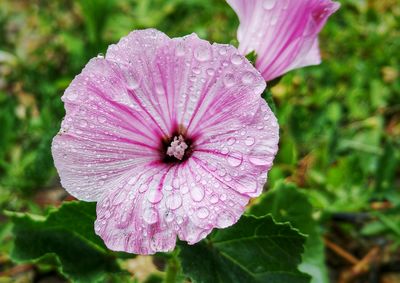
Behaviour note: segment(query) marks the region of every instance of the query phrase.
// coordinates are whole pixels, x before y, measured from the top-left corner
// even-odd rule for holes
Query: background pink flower
[[[183,38],[171,39],[159,31],[150,29],[132,32],[117,44],[109,47],[105,58],[93,58],[72,82],[61,99],[65,102],[66,115],[59,133],[53,140],[52,151],[62,184],[70,193],[81,200],[98,201],[95,229],[110,249],[148,255],[160,251],[170,251],[175,247],[176,236],[192,245],[208,235],[214,227],[223,228],[234,224],[242,214],[249,199],[260,194],[277,150],[278,136],[278,126],[276,118],[260,95],[266,86],[264,80],[256,69],[232,46],[217,44],[212,45],[193,34]]]
[[[330,0],[226,0],[239,16],[240,24],[237,34],[239,45],[239,50],[241,54],[246,55],[254,50],[258,56],[256,62],[256,67],[262,74],[266,81],[272,80],[291,70],[311,65],[320,64],[321,60],[318,43],[318,35],[330,15],[334,13],[341,5]]]

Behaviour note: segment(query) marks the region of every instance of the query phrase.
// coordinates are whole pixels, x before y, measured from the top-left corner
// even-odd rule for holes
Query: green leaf
[[[302,233],[308,235],[305,246],[305,251],[303,255],[303,261],[299,267],[300,270],[309,274],[313,277],[311,282],[316,283],[322,283],[329,282],[328,277],[327,270],[325,265],[324,248],[322,237],[318,229],[317,223],[312,219],[312,207],[308,200],[307,196],[301,192],[294,184],[290,184],[278,182],[272,191],[268,192],[260,199],[259,203],[250,208],[249,213],[256,216],[261,216],[271,213],[276,221],[283,222],[289,222]]]
[[[68,278],[75,282],[96,282],[103,281],[107,273],[117,272],[119,269],[115,257],[109,254],[101,239],[94,232],[93,224],[95,220],[95,203],[77,202],[66,202],[58,209],[52,209],[46,217],[21,213],[7,212],[14,224],[13,233],[15,235],[14,246],[11,253],[11,257],[14,261],[19,262],[35,261],[50,257],[55,257],[60,266],[60,272]]]
[[[251,63],[255,66],[255,65],[257,58],[257,53],[256,55],[255,51],[253,51],[249,53],[245,56],[250,62]],[[235,46],[237,46],[236,44]]]
[[[268,88],[266,88],[262,94],[262,98],[266,101],[268,105],[275,114],[277,113],[277,111],[275,103],[270,89]]]
[[[258,217],[250,216],[243,216],[234,226],[214,232],[207,240],[192,246],[180,243],[181,250],[179,255],[182,265],[183,273],[197,283],[240,283],[244,282],[249,283],[263,282],[274,283],[304,283],[309,282],[309,276],[298,271],[297,267],[301,260],[305,238],[288,224],[276,224],[271,216]]]

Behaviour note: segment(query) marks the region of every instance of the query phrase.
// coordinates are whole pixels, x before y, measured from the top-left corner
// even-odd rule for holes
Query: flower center
[[[172,156],[179,160],[182,160],[185,154],[185,150],[189,147],[188,146],[185,142],[184,138],[181,136],[183,135],[179,135],[179,137],[175,136],[170,145],[167,149],[167,155]]]

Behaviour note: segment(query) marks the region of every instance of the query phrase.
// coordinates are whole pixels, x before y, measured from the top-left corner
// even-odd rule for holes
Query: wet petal
[[[266,80],[269,81],[274,79],[293,69],[320,63],[320,58],[317,40],[318,34],[326,22],[329,16],[339,8],[340,4],[327,0],[226,0],[239,16],[240,24],[238,31],[239,49],[242,54],[247,54],[254,50],[257,54],[256,66]]]
[[[158,151],[159,141],[154,137],[161,136],[159,129],[149,121],[142,118],[142,111],[129,94],[126,81],[118,65],[110,61],[96,58],[91,60],[84,69],[81,74],[76,77],[64,93],[63,100],[65,104],[66,112],[60,131],[54,139],[52,146],[52,154],[64,188],[76,197],[83,200],[94,201],[99,200],[104,190],[113,190],[120,177],[129,172],[132,168],[158,160],[159,156]]]

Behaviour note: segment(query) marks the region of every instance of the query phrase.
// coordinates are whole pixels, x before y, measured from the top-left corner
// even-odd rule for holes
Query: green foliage
[[[299,268],[302,271],[312,276],[312,283],[325,283],[329,282],[325,263],[324,248],[321,234],[317,223],[312,217],[313,209],[306,195],[301,192],[294,184],[290,184],[278,182],[272,190],[262,196],[257,203],[249,209],[248,213],[257,216],[262,216],[271,213],[275,220],[281,222],[290,222],[293,227],[298,229],[303,234],[308,236],[304,247],[305,251],[302,257],[302,262]]]
[[[75,282],[103,282],[107,274],[111,273],[118,272],[119,268],[113,255],[109,253],[100,238],[94,233],[95,207],[95,203],[75,202],[64,203],[62,207],[50,210],[46,217],[21,213],[8,213],[14,225],[13,232],[15,238],[14,245],[11,254],[13,260],[19,262],[30,262],[51,257],[55,257],[60,266],[60,272]]]
[[[226,229],[215,231],[207,240],[193,246],[182,244],[180,246],[181,251],[179,255],[181,259],[184,274],[188,276],[198,283],[231,282],[240,282],[301,283],[309,282],[309,277],[298,271],[297,267],[301,260],[305,238],[295,230],[291,228],[289,224],[276,224],[270,215],[258,218],[251,216],[243,216],[238,223],[231,227]]]

